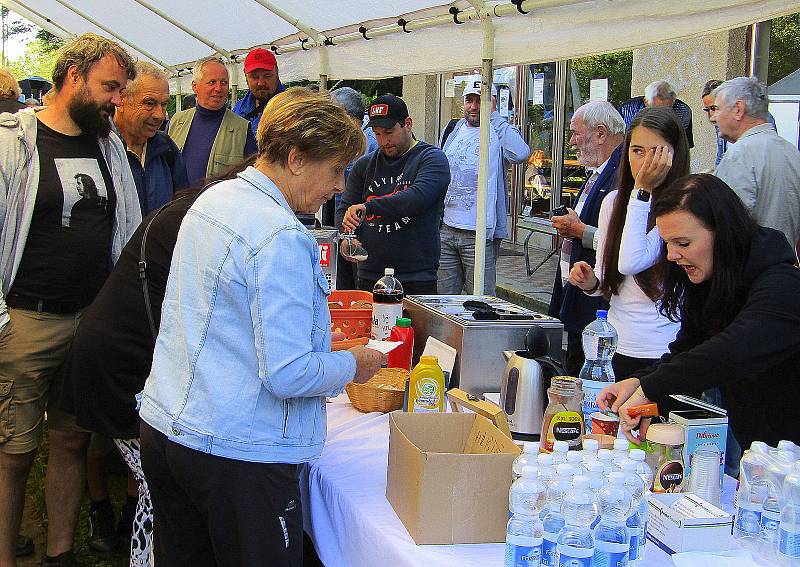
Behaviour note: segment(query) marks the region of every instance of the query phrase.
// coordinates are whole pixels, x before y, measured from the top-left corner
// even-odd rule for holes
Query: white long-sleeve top
[[[647,231],[650,202],[639,201],[633,191],[628,203],[626,218],[621,241],[618,269],[625,276],[617,294],[611,297],[608,319],[618,332],[617,353],[636,358],[658,358],[668,351],[668,346],[675,338],[680,326],[658,312],[659,303],[651,300],[642,290],[632,276],[642,272],[657,263],[661,250],[662,242],[657,227]],[[602,262],[611,215],[619,191],[613,191],[604,199],[599,212],[597,258],[595,274],[601,282],[603,274]]]

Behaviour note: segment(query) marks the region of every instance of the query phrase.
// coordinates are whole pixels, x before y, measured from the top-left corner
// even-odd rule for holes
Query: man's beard
[[[475,118],[473,119],[470,115],[465,112],[465,120],[470,127],[479,127],[480,125],[480,114]]]
[[[84,86],[72,99],[69,104],[68,109],[70,117],[80,129],[84,135],[85,134],[102,138],[108,138],[111,128],[110,118],[113,114],[115,108],[113,104],[100,105],[90,98],[88,91]],[[107,112],[109,116],[102,116],[101,111]]]

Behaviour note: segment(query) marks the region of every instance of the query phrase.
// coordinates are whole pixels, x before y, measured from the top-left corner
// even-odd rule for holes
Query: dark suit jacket
[[[562,286],[560,264],[556,272],[553,292],[549,311],[549,315],[560,319],[564,325],[564,330],[568,333],[581,333],[584,328],[596,318],[595,313],[597,309],[608,309],[608,302],[599,297],[589,297],[578,288],[569,283]],[[596,180],[591,193],[588,197],[579,216],[582,222],[588,225],[597,227],[601,204],[607,194],[618,188],[618,174],[622,144],[612,153],[608,163]],[[580,239],[573,239],[572,253],[570,259],[570,266],[579,261],[585,261],[594,267],[596,259],[595,251],[583,247]],[[580,197],[585,187],[585,182],[578,195]]]

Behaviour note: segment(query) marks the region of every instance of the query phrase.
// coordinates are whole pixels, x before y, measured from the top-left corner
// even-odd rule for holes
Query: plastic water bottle
[[[582,344],[585,358],[585,362],[579,374],[584,392],[583,412],[587,433],[591,433],[591,414],[599,410],[597,405],[596,398],[600,391],[610,383],[615,383],[615,377],[611,362],[616,349],[618,338],[617,332],[607,319],[607,310],[598,310],[596,313],[597,319],[588,325],[582,332]]]
[[[599,493],[607,484],[607,480],[604,474],[604,469],[603,464],[595,460],[584,464],[584,466],[587,470],[586,474],[589,478],[590,488],[596,498],[596,517],[590,528],[593,529],[600,519],[600,512]]]
[[[515,458],[512,464],[512,482],[517,480],[522,475],[522,468],[526,465],[532,465],[537,463],[537,456],[539,448],[538,443],[526,442],[523,445],[523,452]]]
[[[557,542],[559,534],[565,522],[561,509],[564,496],[572,489],[572,466],[567,464],[562,464],[556,467],[556,473],[548,484],[547,497],[542,519],[543,525],[543,535],[542,566],[557,567],[558,563],[557,548]]]
[[[555,441],[553,447],[553,461],[556,465],[565,463],[566,461],[567,452],[569,451],[569,444],[565,441]]]
[[[785,477],[783,490],[785,499],[785,503],[781,513],[778,535],[777,554],[781,565],[788,567],[800,567],[800,461],[795,466],[793,471]]]
[[[394,276],[394,268],[385,268],[385,275],[377,281],[373,289],[373,301],[372,318],[371,339],[384,340],[389,338],[392,329],[398,319],[403,317],[402,311],[404,294],[402,284]]]
[[[629,447],[630,445],[627,439],[622,438],[618,438],[614,440],[613,454],[612,452],[614,466],[621,470],[621,464],[629,459]]]
[[[540,477],[544,469],[554,470],[555,464],[554,465],[553,455],[549,453],[540,453],[537,457],[537,465],[540,471]]]
[[[567,457],[567,463],[572,465],[574,467],[576,474],[585,474],[588,472],[583,465],[583,456],[581,452],[577,451],[567,452],[566,459]]]
[[[785,479],[794,469],[794,454],[793,450],[785,448],[779,450],[767,472],[766,483],[767,489],[763,504],[757,553],[770,561],[774,561],[777,556],[777,550],[781,512],[785,504],[784,499],[783,487]]]
[[[606,478],[615,468],[613,462],[614,455],[612,451],[608,449],[599,449],[597,456],[599,462],[603,464],[605,471]]]
[[[652,489],[654,478],[653,472],[646,461],[646,454],[644,450],[638,449],[632,449],[629,454],[630,459],[637,463],[636,471],[645,484],[645,487],[648,491]]]
[[[564,497],[562,505],[562,511],[565,523],[559,534],[557,542],[558,567],[591,567],[594,553],[594,540],[590,527],[596,517],[595,498],[589,487],[589,477],[581,475],[574,477],[572,489]]]
[[[538,469],[532,465],[524,465],[521,470],[521,476],[513,482],[509,494],[510,510],[513,514],[507,525],[505,567],[537,567],[541,565],[543,527],[539,515],[544,506],[546,495],[546,486],[538,477]]]
[[[645,527],[646,518],[642,516],[642,504],[646,499],[646,495],[644,483],[636,472],[636,462],[628,460],[622,464],[622,472],[624,476],[626,486],[632,497],[631,511],[626,520],[626,524],[630,537],[629,560],[629,565],[636,565],[642,562],[646,541]]]
[[[594,528],[595,550],[592,562],[592,567],[625,567],[629,561],[630,539],[626,524],[632,505],[632,497],[625,484],[625,474],[617,470],[609,475],[609,482],[599,493],[601,519]]]
[[[763,511],[763,503],[769,492],[769,487],[767,483],[767,475],[771,462],[767,445],[760,442],[753,442],[750,449],[743,456],[740,465],[740,481],[736,501],[736,517],[734,522],[733,537],[740,540],[747,547],[754,548],[759,537],[761,528],[761,518]]]
[[[582,442],[582,451],[584,463],[587,463],[593,460],[597,460],[597,455],[599,448],[599,441],[596,439],[588,438],[584,438]]]
[[[770,448],[766,443],[759,441],[753,441],[749,449],[744,450],[742,459],[740,461],[740,474],[737,483],[737,488],[734,494],[734,516],[739,508],[738,502],[740,494],[745,493],[748,491],[747,481],[742,470],[742,466],[749,457],[751,452],[767,455]],[[734,538],[736,534],[734,530]]]

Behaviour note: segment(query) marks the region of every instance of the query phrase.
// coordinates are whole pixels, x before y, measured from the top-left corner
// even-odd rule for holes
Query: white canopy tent
[[[135,54],[167,69],[174,78],[186,73],[196,60],[216,53],[232,63],[232,84],[239,83],[238,61],[254,46],[271,47],[277,54],[282,80],[344,78],[372,79],[411,74],[428,74],[475,67],[481,61],[484,77],[491,77],[492,66],[544,62],[635,48],[738,27],[800,11],[800,0],[693,0],[657,2],[650,0],[462,0],[450,3],[431,0],[131,0],[0,0],[1,4],[61,38],[89,31],[116,38]],[[485,228],[487,169],[488,129],[482,129],[477,234]],[[483,290],[484,242],[477,238],[474,288]],[[481,121],[488,124],[490,84],[483,84]],[[180,81],[173,79],[172,90],[180,92]]]

